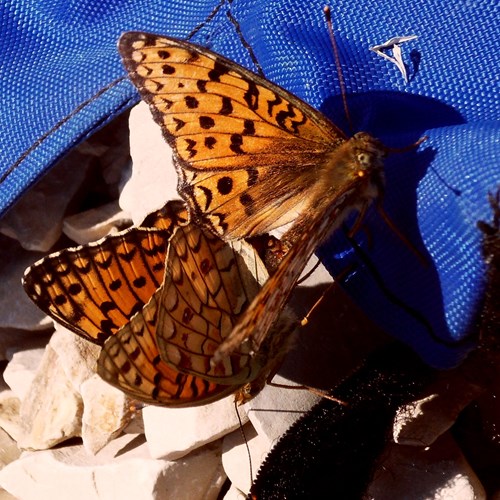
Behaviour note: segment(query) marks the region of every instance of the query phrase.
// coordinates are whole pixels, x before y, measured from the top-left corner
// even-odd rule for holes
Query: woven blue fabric
[[[435,0],[418,4],[409,0],[395,0],[386,5],[370,0],[338,0],[331,5],[354,129],[371,132],[389,146],[407,146],[426,133],[430,139],[417,150],[390,157],[387,162],[387,192],[384,206],[402,232],[427,255],[428,266],[424,266],[383,222],[375,210],[368,214],[366,229],[355,236],[367,258],[361,256],[341,234],[320,249],[320,256],[334,275],[352,265],[345,285],[364,310],[388,332],[412,345],[428,363],[440,367],[454,366],[470,348],[484,287],[484,269],[476,220],[490,218],[487,196],[500,182],[498,164],[498,88],[494,88],[499,51],[496,24],[499,3],[489,0],[446,4]],[[123,30],[144,30],[183,38],[212,12],[218,1],[154,0],[49,1],[3,0],[0,10],[2,41],[0,48],[1,79],[0,126],[0,210],[5,210],[68,150],[138,100],[136,92],[125,78],[115,43]],[[349,131],[341,106],[337,74],[323,15],[323,1],[235,1],[223,5],[192,39],[254,70],[249,54],[226,14],[229,8],[258,58],[267,77],[327,114],[337,125]],[[404,57],[410,68],[411,81],[406,85],[396,67],[367,49],[392,37],[414,34],[420,38],[403,46]]]

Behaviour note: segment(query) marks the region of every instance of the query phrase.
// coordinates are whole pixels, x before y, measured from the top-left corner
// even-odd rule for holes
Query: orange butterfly
[[[130,32],[122,35],[119,42],[119,50],[130,78],[150,108],[167,141],[174,149],[179,178],[178,191],[187,202],[192,219],[225,239],[244,238],[267,232],[288,222],[295,222],[282,238],[284,251],[289,251],[274,274],[261,290],[229,336],[218,349],[213,360],[214,365],[235,351],[246,339],[251,339],[251,350],[258,351],[314,250],[331,233],[341,225],[352,212],[359,212],[356,228],[372,200],[382,197],[384,182],[383,160],[390,150],[367,133],[358,133],[349,139],[321,113],[282,88],[208,49],[182,40],[139,32]]]
[[[213,353],[232,331],[239,318],[268,277],[267,271],[254,248],[246,242],[225,243],[211,233],[192,224],[178,228],[170,240],[164,281],[146,306],[105,343],[98,364],[98,373],[107,381],[133,397],[152,403],[177,406],[203,404],[236,392],[236,399],[242,403],[258,393],[278,366],[287,350],[296,322],[288,312],[281,315],[273,328],[273,334],[257,355],[251,355],[248,348],[242,346],[215,367],[211,364]],[[173,380],[163,373],[176,369],[177,379]]]

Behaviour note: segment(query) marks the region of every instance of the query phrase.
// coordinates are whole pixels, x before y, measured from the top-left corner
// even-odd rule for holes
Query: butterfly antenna
[[[333,288],[335,284],[335,281],[332,281],[328,286],[323,292],[322,294],[316,301],[303,318],[300,323],[300,326],[304,326],[308,324],[309,320],[309,319],[312,314],[317,308],[319,306],[326,296]]]
[[[317,270],[321,263],[321,262],[318,258],[318,260],[311,269],[297,281],[297,286],[302,284],[303,283],[309,278],[313,275],[313,273]]]
[[[428,259],[419,251],[405,235],[401,232],[397,226],[389,216],[383,207],[381,203],[377,203],[377,210],[385,223],[394,233],[401,241],[418,259],[424,267],[428,267],[429,263]]]
[[[329,6],[324,6],[324,13],[326,20],[329,36],[333,51],[339,82],[340,89],[344,110],[345,116],[351,130],[351,134],[353,131],[352,121],[351,119],[347,102],[346,91],[345,83],[341,67],[340,57],[338,47],[334,33],[333,25],[331,17],[331,11]]]
[[[268,382],[268,385],[277,388],[288,390],[296,390],[307,391],[320,397],[331,401],[337,403],[342,406],[350,406],[347,402],[339,399],[326,392],[307,385],[291,385],[278,383],[272,382]]]
[[[235,398],[234,403],[235,411],[239,422],[239,426],[241,435],[245,444],[246,449],[247,451],[249,463],[250,483],[251,485],[253,482],[253,471],[251,455],[249,445],[243,427],[243,425],[239,411],[238,406],[237,400]]]

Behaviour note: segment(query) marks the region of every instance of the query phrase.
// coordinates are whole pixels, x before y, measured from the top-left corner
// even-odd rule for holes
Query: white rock
[[[268,439],[264,436],[259,436],[256,432],[251,423],[247,423],[243,428],[236,430],[224,437],[222,451],[222,460],[225,472],[234,487],[245,499],[251,487],[250,472],[249,451],[251,459],[252,481],[254,480],[261,465],[270,450]],[[243,438],[242,431],[245,434],[246,444]]]
[[[42,311],[38,309],[25,293],[21,283],[21,279],[26,268],[41,257],[41,254],[36,254],[22,249],[17,241],[0,235],[0,274],[2,278],[0,282],[0,328],[4,329],[9,328],[32,331],[42,331],[51,328],[52,322]]]
[[[50,345],[57,354],[60,366],[64,371],[67,378],[72,384],[75,391],[80,393],[80,387],[83,382],[91,377],[93,377],[96,371],[96,362],[101,350],[100,346],[92,343],[78,336],[74,333],[61,325],[55,324],[56,329],[50,340]]]
[[[109,442],[121,433],[121,432],[129,423],[133,416],[133,410],[129,398],[122,392],[106,383],[96,374],[81,384],[81,396],[83,400],[84,407],[82,419],[82,437],[84,446],[89,453],[95,454],[100,450]]]
[[[18,399],[24,399],[31,386],[45,352],[45,348],[41,348],[29,349],[20,351],[13,354],[4,372],[4,380]]]
[[[89,456],[81,446],[70,446],[59,449],[24,454],[20,459],[11,463],[0,472],[0,485],[15,496],[24,500],[47,498],[55,500],[82,500],[97,499],[101,500],[132,499],[136,500],[165,499],[187,500],[216,499],[225,478],[221,465],[220,452],[220,442],[175,462],[151,459],[145,444],[133,446],[140,436],[127,435],[113,441],[96,456]]]
[[[232,484],[224,496],[224,500],[244,500],[248,497],[244,494],[237,488],[233,485]]]
[[[38,370],[28,391],[21,405],[20,414],[20,420],[24,428],[24,436],[17,442],[21,449],[46,449],[70,438],[80,435],[82,404],[81,399],[59,363],[59,358],[49,344],[46,349]]]
[[[130,214],[135,225],[140,224],[148,214],[160,208],[168,201],[172,199],[179,199],[177,192],[177,175],[172,162],[172,151],[163,138],[159,127],[153,120],[149,107],[142,101],[131,110],[129,123],[130,133],[130,152],[133,163],[132,175],[122,191],[119,201],[121,207]]]
[[[239,422],[234,408],[233,395],[216,402],[191,408],[164,408],[153,406],[149,406],[143,409],[143,416],[145,432],[151,454],[154,458],[163,458],[174,460],[203,445],[218,439],[239,427]],[[240,410],[241,418],[244,424],[248,419],[245,413]]]
[[[266,438],[268,442],[268,448],[269,450],[288,428],[322,398],[304,389],[289,389],[267,385],[253,400],[244,405],[249,418],[257,432],[261,438]],[[294,385],[291,381],[277,374],[272,382],[287,385]]]
[[[446,499],[475,500],[486,499],[486,495],[483,487],[452,437],[447,433],[437,439],[431,447],[421,447],[390,444],[382,454],[382,458],[366,493],[366,498],[374,498],[378,500],[401,498],[412,500],[429,499],[442,500]]]
[[[453,425],[461,411],[473,400],[480,396],[485,391],[482,387],[472,383],[461,375],[459,369],[446,374],[427,391],[431,393],[418,400],[409,403],[399,408],[395,416],[393,428],[393,438],[396,443],[419,446],[430,445]]]
[[[3,429],[0,429],[0,469],[6,465],[19,458],[21,452],[18,448],[15,441]]]
[[[0,427],[10,435],[16,442],[21,439],[24,433],[24,429],[20,421],[19,415],[21,401],[9,390],[3,390],[0,394]]]
[[[117,231],[131,225],[131,220],[130,215],[120,209],[117,201],[66,217],[63,222],[63,232],[71,239],[79,244],[83,244],[100,239],[109,234]]]

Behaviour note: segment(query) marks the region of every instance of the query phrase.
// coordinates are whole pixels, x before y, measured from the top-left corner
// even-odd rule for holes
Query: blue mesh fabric
[[[368,258],[363,257],[339,234],[321,248],[319,254],[333,275],[351,265],[345,286],[365,311],[386,330],[413,346],[428,363],[442,368],[456,364],[469,349],[483,295],[484,271],[476,220],[490,218],[487,196],[500,182],[498,165],[498,37],[495,29],[498,16],[498,3],[492,0],[460,1],[447,4],[434,0],[417,4],[409,0],[395,0],[386,5],[373,0],[335,1],[332,10],[354,129],[370,131],[390,147],[409,145],[425,133],[430,139],[416,151],[391,156],[387,162],[387,193],[384,206],[402,232],[427,255],[428,265],[424,267],[384,223],[376,210],[368,214],[366,228],[355,237]],[[69,149],[137,101],[137,94],[126,79],[115,47],[121,31],[140,30],[184,37],[213,11],[218,1],[73,0],[3,0],[0,9],[2,40],[0,51],[2,98],[0,102],[0,210],[5,210]],[[322,12],[323,1],[227,1],[192,39],[254,70],[251,60],[226,13],[230,9],[268,77],[324,112],[339,126],[349,131],[342,109],[336,70]],[[410,68],[411,80],[406,85],[397,68],[367,49],[394,36],[417,34],[419,39],[403,46],[404,57]]]

